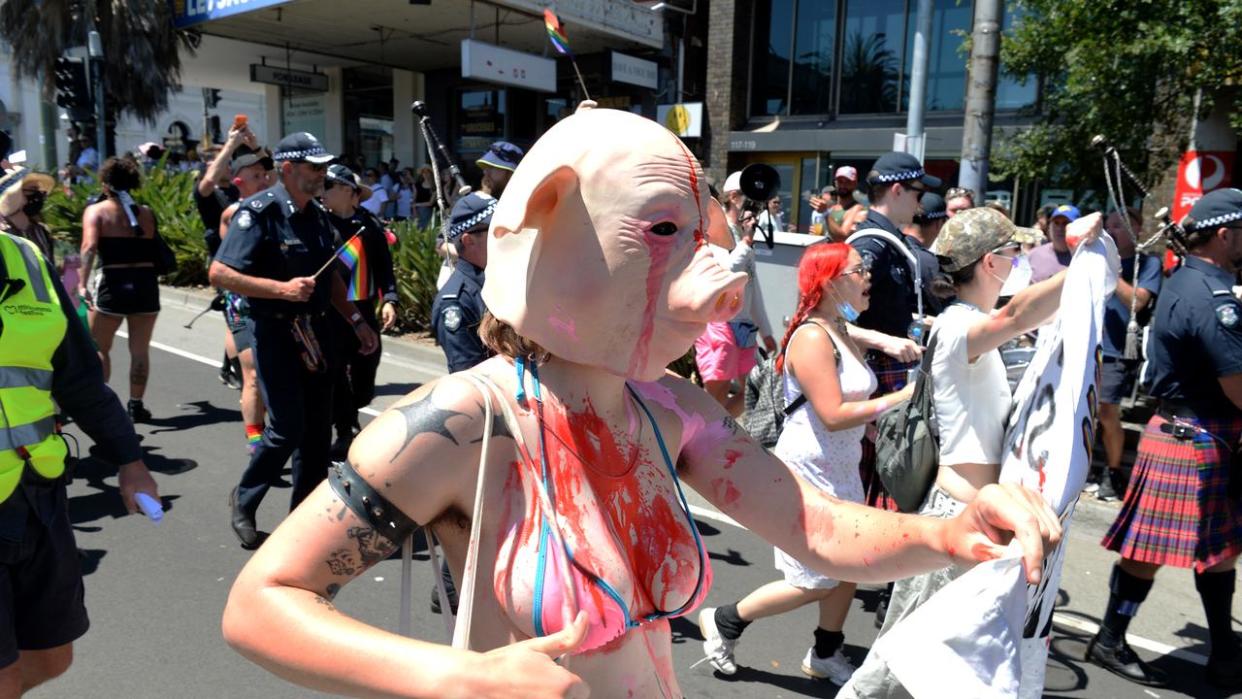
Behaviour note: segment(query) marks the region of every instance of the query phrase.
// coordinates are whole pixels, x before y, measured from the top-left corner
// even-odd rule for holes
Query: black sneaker
[[[890,595],[885,591],[881,596],[877,604],[874,620],[875,627],[880,630],[883,626],[885,621],[888,608]]]
[[[222,367],[219,373],[220,381],[226,386],[235,390],[240,390],[242,387],[242,382],[239,376],[234,373],[231,366],[227,368]]]
[[[1140,659],[1123,639],[1115,648],[1101,643],[1099,633],[1088,643],[1084,659],[1130,681],[1147,686],[1162,687],[1167,684],[1167,677],[1164,672],[1150,666]]]
[[[1115,502],[1121,499],[1113,483],[1111,476],[1106,475],[1100,481],[1096,496],[1097,500],[1104,502]]]
[[[152,420],[152,414],[144,406],[141,400],[130,399],[127,404],[127,411],[133,423],[146,422]]]

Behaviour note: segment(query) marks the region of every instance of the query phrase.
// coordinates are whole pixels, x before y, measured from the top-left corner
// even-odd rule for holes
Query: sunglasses
[[[868,261],[864,261],[857,266],[846,269],[841,272],[841,276],[858,274],[860,276],[865,276],[871,274],[871,263]]]

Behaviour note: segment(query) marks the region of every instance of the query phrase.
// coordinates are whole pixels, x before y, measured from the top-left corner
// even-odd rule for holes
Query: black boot
[[[127,411],[133,423],[147,422],[151,420],[152,415],[144,406],[142,400],[130,399],[127,405]]]
[[[1115,647],[1107,645],[1101,641],[1099,633],[1088,643],[1084,659],[1130,681],[1149,686],[1158,687],[1166,686],[1167,678],[1166,674],[1148,665],[1138,657],[1123,638]]]
[[[238,500],[238,488],[236,487],[230,491],[229,502],[231,513],[231,525],[243,548],[252,550],[258,546],[260,538],[254,518],[243,509]]]

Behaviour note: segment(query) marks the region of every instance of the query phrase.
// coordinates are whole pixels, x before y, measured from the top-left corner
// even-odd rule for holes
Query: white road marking
[[[1170,656],[1205,667],[1209,658],[1203,655],[1131,634],[1127,634],[1126,638],[1130,645],[1162,655]],[[1093,635],[1100,629],[1097,624],[1060,613],[1054,613],[1053,622]],[[209,358],[158,342],[152,341],[151,346],[178,356],[210,366],[219,368],[219,360]],[[719,512],[691,504],[690,509],[693,515],[725,524],[744,530],[750,531],[732,518]],[[389,354],[385,352],[384,358],[393,363],[415,369],[419,367],[391,359]],[[367,407],[359,411],[374,417],[381,414],[377,410]],[[127,338],[125,331],[118,331],[116,335]]]

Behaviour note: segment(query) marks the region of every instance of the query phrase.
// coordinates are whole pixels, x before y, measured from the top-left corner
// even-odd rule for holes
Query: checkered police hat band
[[[873,180],[873,182],[882,183],[889,183],[920,179],[926,175],[924,169],[920,168],[919,169],[909,170],[892,173],[879,174]]]
[[[1198,221],[1191,227],[1191,231],[1199,231],[1207,229],[1214,229],[1235,221],[1242,220],[1242,211],[1237,211],[1226,214],[1219,215],[1203,221]]]
[[[321,144],[307,149],[291,151],[279,151],[273,155],[273,159],[279,161],[289,160],[294,161],[327,154],[326,150]]]
[[[466,232],[491,216],[496,206],[497,200],[490,200],[486,207],[470,217],[452,226],[449,232],[449,236],[454,238]]]

